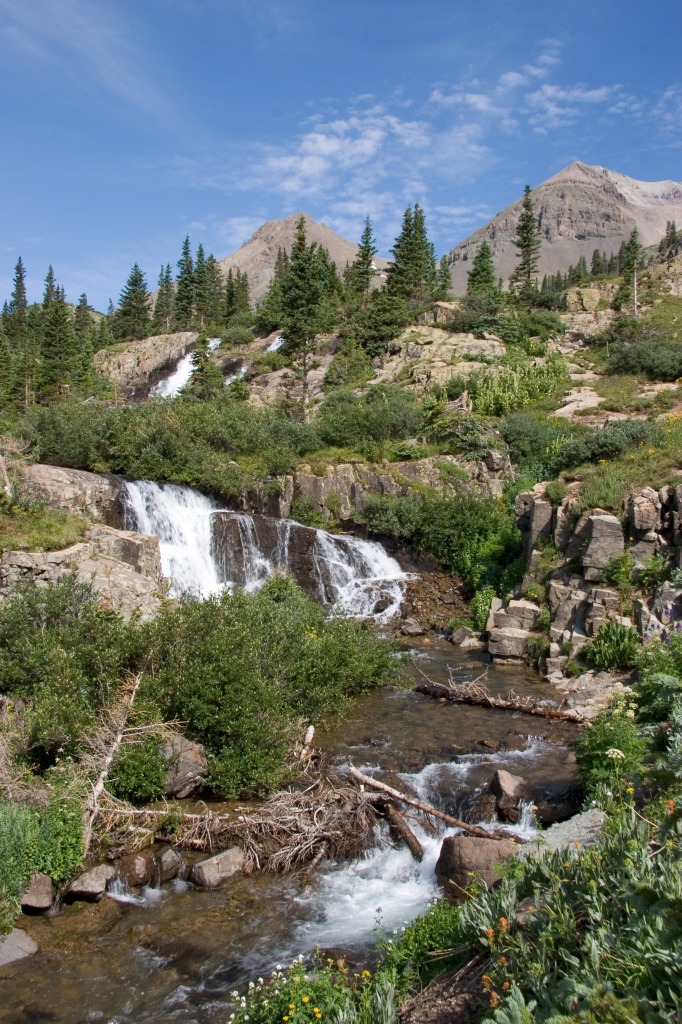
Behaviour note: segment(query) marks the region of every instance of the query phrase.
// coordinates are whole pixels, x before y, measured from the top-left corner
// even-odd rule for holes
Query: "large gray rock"
[[[528,631],[516,628],[494,628],[490,631],[488,643],[488,651],[492,658],[503,659],[511,658],[520,659],[525,657],[528,652],[528,643],[529,635]]]
[[[31,878],[29,886],[26,892],[22,895],[21,902],[22,910],[29,913],[34,912],[43,912],[49,910],[52,906],[54,895],[52,882],[48,875],[38,872],[34,872]]]
[[[38,943],[25,932],[21,929],[14,928],[10,933],[0,939],[0,966],[4,966],[35,954],[39,948]]]
[[[131,393],[146,388],[164,371],[172,369],[179,359],[189,352],[195,345],[198,335],[192,332],[179,332],[172,334],[158,335],[127,343],[123,350],[102,349],[95,353],[94,360],[97,369],[105,377]]]
[[[140,853],[132,853],[121,858],[115,863],[120,877],[129,885],[133,887],[147,885],[153,877],[154,863],[151,853],[146,854]]]
[[[106,891],[108,882],[117,876],[116,868],[109,864],[100,864],[82,874],[72,881],[67,890],[65,898],[69,902],[77,901],[96,902],[100,900]]]
[[[120,502],[121,484],[119,479],[114,476],[98,474],[42,464],[33,464],[22,468],[22,480],[29,488],[48,500],[50,506],[64,509],[69,512],[84,514],[90,518],[114,524],[120,521],[121,515]]]
[[[208,760],[203,745],[192,741],[183,736],[173,736],[161,745],[160,749],[162,756],[167,764],[167,770],[165,782],[165,796],[182,799],[202,788],[208,773]]]
[[[499,879],[497,867],[501,861],[515,854],[517,847],[515,843],[509,840],[496,840],[460,835],[444,838],[436,868],[436,875],[440,882],[445,885],[448,895],[455,899],[462,899],[466,897],[473,875],[479,875],[489,887]]]
[[[159,874],[159,881],[164,882],[168,881],[178,876],[184,864],[182,857],[176,850],[171,847],[167,847],[156,855],[156,864]]]
[[[646,487],[631,497],[628,507],[628,515],[631,531],[639,533],[657,529],[659,525],[661,502],[657,491],[650,487]]]
[[[221,885],[225,880],[243,869],[245,858],[243,851],[236,847],[232,847],[194,865],[190,877],[194,884],[207,888],[215,888]]]
[[[499,815],[505,820],[514,823],[518,820],[519,812],[519,804],[526,791],[525,781],[522,777],[513,775],[505,770],[501,769],[496,771],[490,784],[490,789],[496,800],[496,808]]]
[[[624,553],[624,540],[622,526],[619,519],[615,516],[608,514],[604,515],[591,515],[588,519],[588,538],[586,547],[582,556],[585,580],[601,580],[601,570],[613,559]]]
[[[501,609],[495,613],[493,622],[494,627],[505,628],[514,628],[524,630],[532,630],[535,626],[541,611],[538,605],[533,602],[523,599],[516,600],[512,599],[505,608]]]

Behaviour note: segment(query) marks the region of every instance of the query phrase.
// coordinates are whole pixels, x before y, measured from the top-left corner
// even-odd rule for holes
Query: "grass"
[[[49,508],[24,510],[20,508],[14,508],[10,511],[3,510],[0,514],[0,551],[49,551],[62,549],[80,541],[83,537],[88,524],[81,518],[63,511]]]
[[[668,483],[679,484],[682,466],[682,415],[676,414],[663,419],[664,441],[656,447],[640,446],[609,462],[583,466],[565,475],[584,481],[579,501],[582,508],[602,508],[620,514],[630,493],[637,487],[650,486],[659,489]]]
[[[682,297],[665,296],[659,301],[655,302],[645,315],[645,320],[657,329],[666,331],[671,341],[682,341]]]

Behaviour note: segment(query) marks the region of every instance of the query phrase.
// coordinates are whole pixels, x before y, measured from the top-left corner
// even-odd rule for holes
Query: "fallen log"
[[[423,858],[424,852],[422,845],[407,824],[404,818],[392,803],[387,802],[384,809],[391,826],[398,835],[406,844],[413,856],[417,861],[421,862]]]
[[[415,691],[438,699],[444,699],[450,702],[489,707],[496,709],[513,711],[544,718],[580,723],[584,721],[582,714],[576,709],[567,709],[560,707],[549,707],[536,698],[520,696],[511,691],[506,698],[493,695],[483,686],[476,683],[456,683],[444,684],[427,680],[413,687]]]
[[[351,776],[364,785],[378,790],[389,795],[393,800],[410,805],[429,815],[436,817],[453,827],[457,827],[470,834],[482,838],[500,840],[504,838],[511,838],[518,842],[518,837],[508,833],[495,833],[467,823],[460,820],[406,795],[379,781],[365,775],[352,765],[348,771]]]

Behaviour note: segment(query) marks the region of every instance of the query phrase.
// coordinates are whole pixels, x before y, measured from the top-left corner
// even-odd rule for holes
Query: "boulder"
[[[502,628],[513,628],[525,630],[532,630],[536,624],[541,611],[538,605],[533,602],[523,599],[510,600],[506,608],[500,609],[494,616],[494,626]]]
[[[628,520],[632,532],[645,532],[656,529],[659,524],[661,505],[658,492],[650,487],[646,487],[631,497],[628,508]]]
[[[22,895],[21,902],[22,910],[27,913],[48,911],[51,908],[54,896],[52,880],[46,874],[39,872],[34,872],[31,878],[29,886],[26,892]]]
[[[167,764],[167,772],[165,782],[165,796],[182,799],[202,788],[208,773],[208,760],[203,746],[180,735],[172,737],[161,745],[160,749],[162,756]]]
[[[465,640],[473,635],[473,631],[470,627],[464,626],[460,626],[451,633],[450,640],[454,645],[460,645]]]
[[[514,823],[518,820],[520,801],[525,794],[525,780],[521,777],[513,775],[505,770],[501,769],[496,771],[490,784],[490,789],[496,800],[497,813],[505,820]]]
[[[456,899],[465,898],[474,874],[479,875],[489,887],[500,878],[495,866],[501,861],[515,854],[517,847],[515,843],[509,840],[493,840],[461,835],[444,838],[436,868],[436,875],[440,882],[447,886],[448,895]]]
[[[513,658],[522,659],[527,655],[529,634],[525,629],[511,628],[494,628],[489,632],[488,651],[492,658]]]
[[[588,538],[586,547],[582,555],[582,563],[586,580],[601,580],[601,571],[612,559],[624,554],[624,540],[622,527],[620,521],[616,516],[608,514],[602,515],[589,515],[588,520]]]
[[[243,869],[245,858],[243,851],[236,846],[195,864],[191,872],[190,879],[194,884],[207,888],[215,888],[221,885],[225,880]]]
[[[0,939],[0,967],[7,965],[24,958],[33,955],[38,952],[39,947],[37,942],[21,929],[14,928],[7,935]]]
[[[151,881],[154,867],[153,859],[150,855],[146,855],[139,853],[133,853],[120,858],[116,863],[116,867],[121,878],[125,880],[128,885],[133,887],[146,885]]]
[[[183,859],[177,851],[171,847],[167,847],[157,854],[155,859],[157,868],[159,873],[159,881],[162,883],[177,877],[184,863]]]
[[[21,471],[22,479],[29,488],[48,500],[52,507],[61,508],[71,513],[84,514],[93,519],[113,523],[121,520],[121,481],[114,476],[105,475],[41,464],[32,464],[24,467]]]
[[[74,879],[67,890],[65,897],[68,902],[78,901],[95,902],[99,901],[105,892],[109,881],[116,877],[117,871],[111,864],[100,864]]]
[[[408,636],[421,636],[425,634],[425,631],[417,621],[413,619],[408,619],[401,625],[401,634]]]

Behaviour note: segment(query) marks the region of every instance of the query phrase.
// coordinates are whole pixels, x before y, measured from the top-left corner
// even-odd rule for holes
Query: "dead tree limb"
[[[551,707],[536,698],[517,695],[511,690],[506,698],[492,695],[486,687],[474,682],[457,683],[452,681],[448,684],[433,682],[425,678],[425,682],[421,683],[414,687],[415,691],[439,699],[444,699],[453,703],[460,703],[518,712],[534,716],[577,723],[584,722],[583,715],[576,709],[567,709],[560,707]]]
[[[482,838],[499,840],[503,838],[516,838],[507,834],[501,835],[464,822],[419,801],[405,795],[389,786],[362,773],[352,765],[349,770],[350,775],[364,785],[378,790],[389,795],[393,800],[413,806],[425,813],[436,817],[453,827],[457,827],[472,835]]]
[[[385,806],[385,814],[389,821],[391,826],[398,835],[406,844],[413,856],[417,861],[421,862],[423,858],[424,852],[422,845],[407,824],[404,818],[392,803],[387,802]]]

